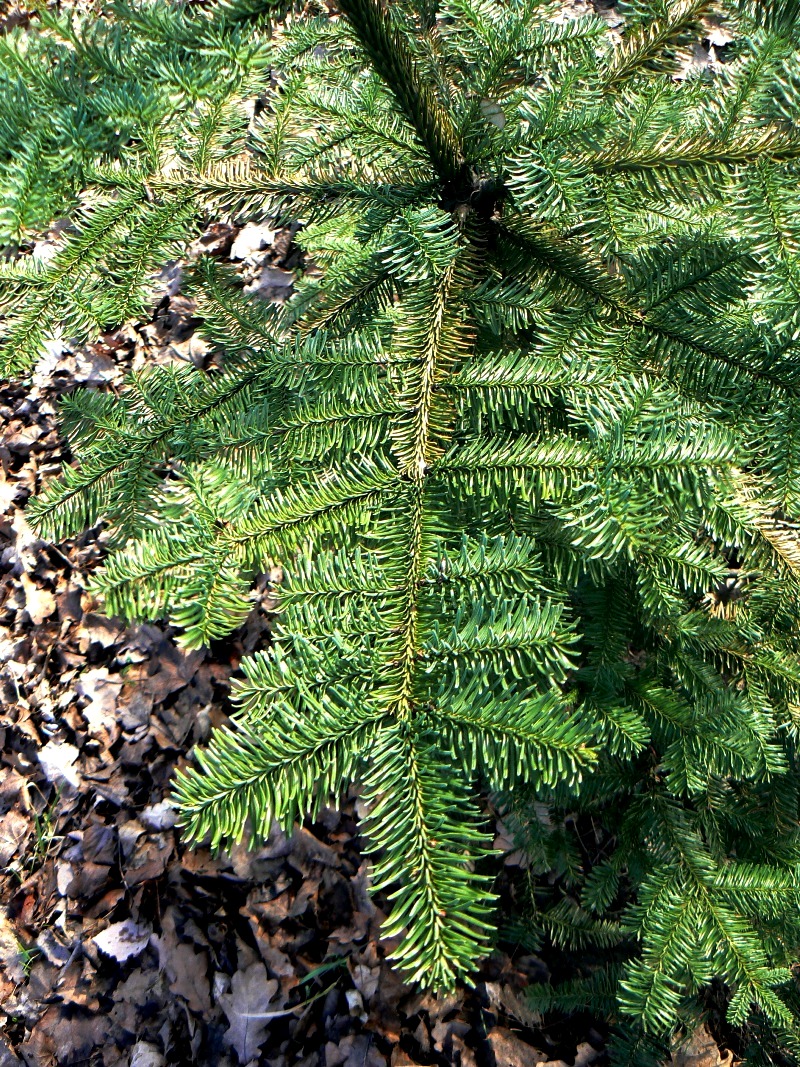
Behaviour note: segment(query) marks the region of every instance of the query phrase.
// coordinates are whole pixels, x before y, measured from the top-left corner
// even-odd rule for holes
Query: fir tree
[[[713,980],[725,985],[732,1023],[761,1018],[797,1046],[791,970],[800,943],[798,805],[800,546],[793,523],[800,513],[800,130],[800,4],[795,0],[665,0],[626,2],[621,44],[598,16],[567,19],[545,0],[339,0],[340,16],[294,16],[275,29],[254,6],[115,5],[108,20],[47,19],[47,34],[2,43],[3,77],[56,117],[40,134],[48,167],[33,163],[23,104],[5,124],[6,240],[23,243],[27,229],[76,201],[73,235],[46,267],[12,257],[2,272],[6,368],[24,371],[52,330],[82,336],[139,312],[150,271],[207,218],[300,220],[304,253],[317,264],[283,308],[246,300],[227,271],[201,260],[190,277],[206,335],[223,356],[221,371],[149,369],[132,376],[121,397],[82,392],[66,401],[63,420],[76,461],[33,502],[31,517],[55,540],[103,519],[116,545],[94,586],[110,612],[134,619],[168,616],[192,649],[230,632],[250,611],[252,575],[278,563],[285,569],[273,644],[244,662],[235,725],[220,730],[175,787],[188,837],[216,844],[301,818],[360,782],[375,862],[373,881],[394,905],[385,933],[403,936],[394,958],[408,976],[441,989],[471,969],[493,936],[491,837],[480,790],[601,813],[611,835],[608,858],[564,884],[568,894],[542,921],[552,937],[632,946],[620,965],[593,979],[600,1002],[641,1022],[628,1062],[642,1062],[652,1036],[671,1032]],[[735,39],[713,75],[675,78],[707,15],[719,13]],[[40,49],[72,71],[70,95],[35,62]],[[55,171],[52,153],[80,138],[68,172]]]

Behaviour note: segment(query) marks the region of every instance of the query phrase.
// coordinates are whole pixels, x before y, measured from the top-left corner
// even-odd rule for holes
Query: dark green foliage
[[[262,19],[246,18],[251,3],[217,4],[213,19],[197,9],[161,4],[138,6],[120,0],[112,5],[114,19],[43,13],[36,18],[36,33],[20,29],[0,38],[0,189],[0,245],[15,250],[32,233],[73,209],[74,238],[46,267],[27,256],[0,268],[0,310],[12,313],[5,329],[5,365],[12,372],[23,371],[36,358],[44,341],[61,331],[68,337],[92,332],[140,313],[143,284],[193,227],[198,209],[190,191],[163,201],[155,198],[147,177],[185,162],[204,172],[230,142],[245,135],[247,120],[241,101],[259,92],[270,72],[265,27],[254,33]]]
[[[119,398],[83,394],[68,401],[64,420],[78,462],[37,498],[30,513],[47,536],[61,538],[105,518],[118,546],[94,584],[110,611],[136,618],[168,615],[194,648],[237,627],[249,609],[251,577],[275,563],[285,567],[274,645],[245,661],[236,725],[220,732],[175,787],[189,837],[217,842],[304,816],[357,780],[371,807],[365,825],[376,855],[375,878],[395,903],[387,932],[404,935],[394,958],[410,976],[444,988],[472,967],[492,937],[490,828],[478,790],[506,792],[529,827],[528,847],[565,895],[541,916],[542,932],[562,945],[601,944],[615,965],[584,988],[546,991],[549,1006],[589,1002],[644,1029],[619,1033],[619,1063],[650,1063],[659,1040],[691,1017],[712,982],[724,991],[732,1024],[765,1019],[787,1048],[798,1045],[790,971],[800,942],[797,772],[800,464],[800,129],[800,4],[670,0],[626,4],[624,42],[615,45],[602,18],[559,19],[557,4],[526,0],[443,0],[438,4],[342,0],[342,17],[292,17],[271,39],[238,8],[185,13],[164,5],[117,8],[114,24],[57,29],[37,43],[128,103],[127,142],[110,148],[94,111],[77,230],[44,272],[21,256],[5,268],[6,362],[13,370],[29,364],[57,322],[76,335],[136,313],[150,269],[206,217],[299,219],[301,245],[317,265],[283,308],[248,302],[222,268],[201,260],[190,279],[207,335],[224,358],[222,371],[146,369]],[[717,11],[736,37],[715,75],[674,78],[705,17]],[[127,58],[95,43],[121,37],[179,83],[144,122],[142,100],[154,91],[146,58],[125,76]],[[594,867],[570,839],[562,815],[579,811],[606,829],[607,855]],[[38,221],[67,202],[77,177],[41,189]],[[205,78],[207,55],[228,72]]]

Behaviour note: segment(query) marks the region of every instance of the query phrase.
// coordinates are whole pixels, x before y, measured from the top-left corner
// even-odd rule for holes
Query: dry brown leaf
[[[151,1043],[143,1041],[138,1041],[131,1052],[130,1067],[164,1067],[166,1061],[164,1056],[158,1047]]]
[[[386,1067],[386,1061],[377,1048],[371,1035],[360,1034],[347,1036],[337,1044],[330,1042],[325,1046],[326,1067]]]
[[[23,570],[19,580],[24,591],[25,601],[24,608],[33,624],[39,626],[51,615],[56,611],[56,600],[54,595],[49,589],[40,588]]]
[[[25,973],[23,963],[22,948],[15,929],[6,915],[4,910],[0,909],[0,966],[12,982],[16,983],[24,981]]]
[[[256,962],[234,974],[231,983],[231,991],[220,996],[218,1000],[228,1020],[228,1029],[225,1035],[225,1042],[234,1049],[241,1063],[246,1064],[259,1055],[261,1047],[266,1041],[270,1021],[284,1005],[274,999],[280,986],[276,980],[267,978],[266,969],[262,963]]]
[[[131,918],[120,922],[112,924],[98,934],[92,939],[95,945],[106,955],[120,962],[139,956],[147,948],[152,932],[149,926],[134,922]]]
[[[548,1059],[546,1054],[522,1041],[517,1035],[504,1027],[496,1026],[487,1035],[487,1039],[497,1064],[501,1064],[505,1067],[537,1067],[537,1065],[547,1063]]]
[[[541,1015],[533,1011],[527,1004],[510,986],[495,982],[487,982],[483,985],[489,1001],[489,1006],[494,1010],[500,1009],[515,1019],[524,1026],[534,1028],[541,1023]]]
[[[184,999],[191,1010],[202,1017],[207,1017],[211,1011],[210,984],[207,974],[208,964],[207,952],[196,950],[188,943],[178,943],[169,955],[169,982],[171,991]]]
[[[122,686],[122,680],[118,677],[112,677],[107,668],[99,668],[83,672],[77,680],[75,688],[78,695],[89,699],[89,704],[81,711],[88,725],[90,734],[97,736],[106,735],[111,743],[119,734],[117,719],[117,702]]]
[[[23,489],[23,485],[20,481],[8,476],[4,468],[0,465],[0,515],[6,514],[12,507],[18,499]]]
[[[733,1061],[733,1054],[729,1051],[722,1055],[715,1039],[708,1029],[705,1023],[701,1023],[693,1033],[685,1038],[671,1053],[671,1061],[672,1067],[730,1067]]]
[[[88,612],[83,615],[75,634],[81,652],[86,652],[92,644],[98,644],[104,648],[112,647],[119,639],[123,631],[123,625],[117,621],[92,612]]]
[[[276,231],[267,226],[248,222],[240,231],[233,243],[229,254],[231,260],[243,260],[269,247],[273,242],[276,235]]]
[[[68,791],[77,789],[81,781],[81,775],[75,765],[78,759],[79,751],[77,747],[68,743],[51,740],[38,751],[38,759],[47,780],[57,786]]]
[[[24,845],[32,829],[32,821],[24,815],[13,809],[0,818],[0,868],[7,866],[11,859]]]

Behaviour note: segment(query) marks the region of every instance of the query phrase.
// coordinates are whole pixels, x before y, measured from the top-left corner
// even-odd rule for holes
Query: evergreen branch
[[[148,491],[156,485],[152,475],[164,458],[167,442],[185,437],[207,417],[247,392],[264,374],[259,368],[242,375],[228,372],[216,380],[193,371],[176,374],[155,370],[136,381],[122,402],[129,401],[131,418],[127,422],[115,411],[114,420],[95,422],[87,457],[78,468],[63,466],[61,482],[52,482],[30,507],[33,520],[46,535],[59,540],[108,516],[124,528],[135,528]],[[138,384],[148,386],[152,381],[162,387],[171,385],[174,397],[180,399],[165,420],[160,412],[164,397],[143,416],[135,407]],[[120,498],[130,501],[130,506],[121,510],[119,506]],[[87,432],[86,419],[81,419],[80,434]]]
[[[306,693],[304,714],[283,703],[274,708],[268,728],[261,722],[258,734],[248,729],[246,722],[217,732],[214,744],[198,756],[198,768],[189,768],[176,778],[174,796],[180,805],[187,834],[198,842],[209,836],[212,847],[218,847],[222,841],[241,836],[249,822],[252,834],[270,826],[273,818],[289,829],[296,819],[315,814],[330,797],[338,794],[346,781],[354,775],[366,745],[376,742],[382,714],[369,706],[354,712],[339,704],[335,691],[330,693],[327,707]]]
[[[399,487],[397,472],[387,464],[363,461],[360,465],[342,469],[335,468],[320,472],[308,483],[290,484],[285,490],[275,489],[270,499],[256,505],[243,521],[231,525],[220,533],[219,544],[233,550],[256,551],[252,543],[294,544],[296,539],[308,536],[311,529],[328,529],[342,523],[353,509],[376,503],[390,490]]]
[[[98,312],[92,307],[87,317],[85,304],[79,304],[81,282],[85,280],[85,273],[119,238],[121,230],[129,225],[132,216],[146,198],[145,188],[141,187],[123,193],[115,200],[91,210],[85,215],[81,231],[67,242],[44,271],[38,275],[35,289],[22,313],[13,319],[10,328],[3,339],[0,374],[10,376],[26,373],[42,353],[45,340],[55,337],[62,301],[69,285],[74,287],[71,297],[76,332],[88,333],[104,324],[108,313],[101,303]]]
[[[394,911],[384,927],[384,936],[395,937],[415,918],[392,958],[413,981],[425,976],[434,988],[448,988],[488,938],[491,902],[485,878],[471,869],[472,858],[489,843],[478,827],[478,814],[469,802],[465,785],[454,779],[451,770],[426,736],[399,722],[384,730],[376,740],[372,770],[364,781],[370,809],[367,824],[370,841],[382,852],[375,866],[375,887],[389,889]]]
[[[458,610],[451,629],[445,630],[436,625],[426,635],[421,654],[423,659],[432,662],[441,660],[464,664],[465,673],[486,668],[495,663],[537,671],[550,681],[557,684],[565,681],[568,671],[573,665],[570,653],[575,635],[562,623],[563,605],[524,599],[516,608],[502,603],[489,610],[482,604],[475,605],[470,614]]]
[[[463,154],[450,118],[429,87],[421,78],[416,64],[398,28],[392,24],[392,19],[377,0],[341,0],[340,4],[365,52],[390,93],[394,96],[403,115],[415,130],[441,180],[446,183],[456,182],[461,175],[464,163]]]
[[[292,216],[323,217],[338,205],[382,204],[396,210],[425,196],[431,189],[431,183],[400,184],[389,181],[381,183],[361,181],[342,175],[297,178],[293,180],[272,176],[248,156],[216,164],[204,173],[191,169],[154,178],[151,183],[153,191],[168,197],[184,194],[198,199],[209,207],[225,211],[240,220],[263,216],[266,211],[281,220],[290,211]]]
[[[457,350],[454,342],[452,320],[448,321],[452,303],[456,264],[453,260],[433,292],[420,294],[422,313],[418,321],[408,319],[399,340],[399,348],[413,357],[417,363],[401,401],[407,413],[404,418],[396,420],[392,433],[395,451],[403,473],[416,481],[421,481],[442,451],[439,441],[444,439],[453,420],[449,406],[437,392],[437,382],[445,375],[448,362],[452,362]],[[466,347],[468,339],[457,341]]]
[[[776,126],[755,126],[751,128],[738,126],[727,135],[703,139],[693,136],[662,138],[653,146],[643,146],[637,150],[616,145],[605,152],[591,156],[591,167],[600,174],[632,172],[642,169],[691,167],[698,164],[706,167],[718,164],[729,166],[759,161],[766,158],[778,161],[790,161],[800,158],[800,138],[789,129]]]
[[[528,698],[509,692],[500,695],[480,684],[469,688],[465,697],[453,703],[443,702],[434,711],[435,721],[446,729],[452,750],[468,774],[477,766],[485,776],[493,790],[506,790],[516,783],[539,782],[545,785],[579,780],[582,770],[592,766],[596,755],[586,742],[581,722],[572,715],[559,694],[552,692]]]
[[[657,344],[657,351],[671,348],[676,356],[682,351],[689,352],[699,361],[721,364],[750,379],[761,381],[793,395],[798,391],[794,374],[782,374],[772,369],[777,363],[773,358],[766,358],[766,352],[750,351],[740,356],[725,349],[719,344],[694,337],[688,332],[660,322],[629,302],[618,287],[592,264],[576,254],[574,250],[556,238],[535,236],[528,232],[504,227],[503,231],[514,245],[525,248],[529,255],[557,274],[563,282],[603,305],[636,333],[640,333]],[[760,357],[753,366],[753,355]],[[680,377],[674,372],[670,372],[672,377]],[[698,383],[698,390],[702,388],[702,383]]]
[[[622,44],[612,56],[605,73],[604,88],[616,87],[640,71],[643,66],[661,53],[665,46],[679,38],[682,33],[698,22],[701,16],[709,11],[712,5],[708,0],[673,0],[664,6],[664,14],[651,20],[627,36]]]

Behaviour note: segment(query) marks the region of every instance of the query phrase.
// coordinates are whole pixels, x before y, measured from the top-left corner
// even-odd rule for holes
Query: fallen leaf
[[[563,1059],[553,1060],[547,1060],[541,1063],[538,1067],[587,1067],[601,1056],[601,1052],[596,1049],[587,1042],[582,1042],[577,1047],[575,1056],[573,1061],[569,1062]]]
[[[439,1018],[431,1030],[431,1036],[436,1050],[442,1052],[448,1056],[452,1056],[454,1042],[463,1037],[470,1031],[470,1025],[458,1018],[446,1021]]]
[[[190,337],[182,341],[175,341],[170,344],[170,349],[174,353],[181,359],[192,364],[197,367],[202,367],[205,358],[211,348],[210,344],[197,334],[193,333]]]
[[[377,991],[380,979],[380,967],[371,968],[362,963],[358,963],[351,967],[351,974],[354,985],[366,1002],[369,1002]]]
[[[704,29],[706,32],[706,38],[711,46],[719,48],[732,43],[735,39],[734,35],[723,25],[719,16],[708,16],[702,20]]]
[[[100,668],[84,672],[77,680],[75,688],[78,695],[89,699],[89,703],[81,712],[86,720],[91,734],[98,735],[106,732],[113,737],[117,732],[117,702],[122,686],[122,680],[111,676],[107,668]]]
[[[234,974],[231,983],[231,992],[221,995],[218,999],[230,1025],[223,1040],[234,1049],[241,1063],[246,1064],[259,1055],[260,1049],[266,1040],[269,1023],[274,1011],[283,1005],[275,1005],[270,1012],[270,1005],[278,990],[278,981],[267,978],[266,969],[262,963],[256,962]]]
[[[14,515],[11,527],[14,535],[13,542],[15,557],[21,561],[26,571],[33,571],[38,561],[35,551],[42,543],[32,528],[28,523],[22,510],[17,510]]]
[[[390,1062],[390,1067],[419,1067],[418,1061],[413,1059],[403,1050],[397,1045],[392,1051]],[[326,1064],[331,1062],[326,1057]]]
[[[74,380],[79,383],[91,386],[101,385],[111,381],[120,376],[120,370],[114,360],[95,345],[89,345],[74,348],[75,363]]]
[[[87,1015],[77,1013],[70,1007],[58,1004],[49,1007],[33,1028],[30,1039],[22,1044],[21,1049],[26,1062],[38,1066],[46,1064],[60,1065],[67,1063],[74,1064],[90,1062],[93,1051],[104,1046],[108,1039],[107,1021],[100,1015]],[[69,1050],[65,1059],[63,1050]]]
[[[17,983],[22,982],[25,977],[21,947],[15,931],[4,910],[0,910],[0,964],[12,982]]]
[[[230,254],[232,242],[237,232],[235,228],[228,224],[220,222],[214,222],[190,245],[188,252],[189,258],[202,254],[221,256],[225,256]]]
[[[671,1051],[672,1067],[729,1067],[733,1057],[730,1051],[726,1052],[725,1057],[721,1057],[720,1050],[716,1041],[709,1031],[705,1023],[701,1023],[693,1033],[687,1037]]]
[[[170,958],[170,966],[172,973],[170,977],[170,991],[184,999],[191,1010],[201,1017],[207,1017],[211,1010],[210,985],[207,975],[208,960],[206,953],[201,950],[197,951],[189,944],[179,943],[174,949]]]
[[[116,621],[94,613],[90,612],[83,615],[81,622],[75,633],[81,652],[86,652],[92,644],[100,644],[104,649],[113,646],[120,637],[123,631],[122,624]]]
[[[600,1057],[601,1052],[596,1049],[588,1042],[582,1042],[577,1046],[575,1058],[572,1067],[586,1067]]]
[[[20,577],[20,582],[23,588],[25,596],[25,609],[32,623],[37,626],[41,625],[45,620],[56,611],[56,600],[54,594],[49,590],[38,587],[24,570]]]
[[[262,269],[254,282],[244,288],[243,292],[249,295],[256,295],[264,299],[286,300],[294,283],[294,276],[292,272],[273,266],[267,266]]]
[[[16,810],[13,809],[0,818],[0,868],[5,867],[16,853],[24,844],[31,830],[31,821]]]
[[[88,861],[98,864],[110,865],[114,863],[117,855],[117,836],[114,827],[101,823],[93,823],[87,827],[83,834],[81,845],[83,858]]]
[[[97,993],[96,971],[87,957],[75,959],[60,975],[54,991],[63,1002],[94,1012],[98,1010],[100,1003]]]
[[[131,1051],[130,1063],[130,1067],[164,1067],[166,1061],[164,1056],[156,1046],[146,1041],[138,1041]]]
[[[496,1026],[487,1035],[487,1039],[497,1064],[506,1067],[535,1067],[549,1063],[546,1054],[522,1041],[517,1035],[504,1027]]]
[[[69,790],[76,790],[80,784],[81,776],[75,765],[79,755],[79,750],[73,745],[63,742],[51,740],[37,753],[38,759],[47,780],[57,786],[65,787]]]
[[[157,949],[159,958],[159,968],[165,972],[171,992],[183,998],[192,1011],[205,1018],[211,1013],[211,991],[208,976],[208,954],[202,950],[195,950],[194,946],[178,939],[176,924],[177,909],[170,907],[162,915],[162,933],[153,939],[153,943]]]
[[[139,1034],[142,1018],[152,1018],[158,1009],[159,1002],[163,999],[165,984],[155,970],[147,970],[142,967],[135,967],[125,980],[119,983],[113,993],[114,1006],[106,1016],[129,1034]]]
[[[4,446],[12,451],[26,455],[30,450],[30,446],[40,438],[43,431],[37,425],[26,425],[20,420],[14,420],[4,429],[3,442]]]
[[[17,1056],[15,1056],[8,1045],[0,1035],[0,1067],[23,1067],[22,1062]]]
[[[120,962],[138,956],[147,948],[152,932],[150,927],[136,922],[130,919],[112,924],[92,938],[95,945],[106,955]]]
[[[0,465],[0,515],[4,514],[9,511],[23,490],[23,486],[21,482],[9,479],[4,469]]]
[[[386,1061],[376,1046],[372,1035],[347,1035],[337,1046],[330,1042],[325,1047],[325,1057],[326,1067],[372,1067],[385,1067]]]
[[[277,232],[267,226],[252,223],[248,223],[241,230],[232,244],[229,255],[231,260],[243,260],[257,252],[267,248],[272,244]]]
[[[174,836],[169,833],[156,833],[137,840],[131,857],[124,867],[126,883],[130,886],[136,885],[159,878],[163,874],[174,851]]]
[[[22,809],[27,812],[32,811],[27,779],[16,770],[3,765],[0,777],[0,810],[5,811],[10,809],[15,803],[20,802]]]
[[[531,1010],[523,999],[515,993],[511,987],[497,982],[486,982],[483,987],[486,992],[490,1008],[494,1010],[501,1009],[511,1016],[524,1026],[530,1028],[534,1028],[542,1023],[540,1014]]]
[[[143,809],[139,814],[139,819],[143,826],[149,830],[160,831],[173,828],[177,821],[177,814],[172,804],[165,800]]]

